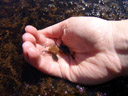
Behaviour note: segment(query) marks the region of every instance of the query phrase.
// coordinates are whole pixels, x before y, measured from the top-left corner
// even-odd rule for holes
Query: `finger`
[[[40,41],[40,34],[38,33],[36,28],[30,25],[28,25],[25,27],[25,31],[30,34],[32,34],[35,38],[37,43],[38,42]],[[43,39],[42,37],[41,39]]]
[[[49,46],[56,44],[55,43],[55,39],[51,38],[48,38],[41,34],[40,35],[40,41],[39,38],[38,39],[37,37],[38,41],[37,43],[46,47]]]
[[[29,60],[29,63],[35,67],[37,67],[37,69],[40,63],[41,57],[41,55],[38,49],[34,47],[31,47],[27,49],[28,56]]]
[[[42,35],[43,34],[48,37],[55,38],[60,38],[62,36],[64,28],[66,27],[66,21],[67,20],[63,21],[54,25],[53,25],[41,30],[38,30],[38,33],[39,31]]]
[[[28,27],[27,25],[25,29],[26,31],[26,32],[33,35],[33,36],[36,40],[35,39],[36,43],[37,43],[44,46],[48,46],[54,44],[54,40],[49,38],[47,38],[43,35],[39,33],[35,27],[28,25]]]
[[[34,47],[36,47],[29,41],[27,41],[22,44],[22,45],[24,56],[26,61],[29,62],[28,51],[29,48]]]
[[[23,42],[30,41],[31,42],[35,45],[36,44],[36,40],[34,36],[33,35],[29,33],[25,33],[22,37]]]

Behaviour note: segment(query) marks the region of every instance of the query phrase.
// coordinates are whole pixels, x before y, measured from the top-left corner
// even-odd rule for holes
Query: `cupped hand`
[[[107,81],[112,79],[116,77],[120,74],[121,70],[121,64],[114,47],[113,36],[113,32],[114,30],[111,22],[109,21],[94,17],[72,17],[59,23],[41,30],[37,30],[35,27],[31,26],[26,26],[25,30],[26,32],[23,36],[23,48],[24,56],[27,62],[28,62],[41,71],[50,75],[51,75],[63,78],[71,81],[72,82],[83,84],[99,84]],[[58,60],[59,61],[55,61],[52,57],[47,51],[50,46],[55,45],[55,44],[59,45],[62,43],[69,48],[70,52],[73,53],[73,57],[71,54],[57,54]]]

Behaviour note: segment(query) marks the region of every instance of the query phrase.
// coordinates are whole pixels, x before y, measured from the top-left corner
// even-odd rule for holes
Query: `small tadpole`
[[[69,48],[62,43],[61,43],[59,47],[60,51],[62,51],[62,53],[64,53],[68,55],[70,55],[70,51]]]
[[[75,59],[75,53],[70,51],[69,48],[62,43],[61,43],[59,47],[61,53],[63,53],[69,56],[69,55],[73,58],[71,59]]]
[[[48,52],[49,53],[51,54],[54,61],[58,61],[57,53],[58,54],[59,53],[59,49],[57,45],[53,45],[49,47]]]
[[[57,55],[52,53],[52,56],[53,60],[57,62],[58,60],[58,59]]]

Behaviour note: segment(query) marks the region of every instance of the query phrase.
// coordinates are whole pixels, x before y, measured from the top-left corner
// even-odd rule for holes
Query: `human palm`
[[[23,42],[24,40],[23,47],[24,55],[27,61],[33,65],[35,67],[41,71],[46,73],[52,75],[67,79],[73,82],[84,84],[98,84],[104,82],[113,78],[120,72],[120,64],[119,59],[116,53],[114,48],[113,37],[113,31],[112,24],[108,21],[101,19],[93,17],[74,17],[66,20],[57,24],[44,29],[40,30],[37,31],[35,27],[29,26],[26,27],[26,32],[23,36]],[[58,60],[59,61],[55,61],[52,57],[47,51],[49,47],[56,44],[59,46],[62,43],[69,48],[70,52],[70,54],[57,54]]]

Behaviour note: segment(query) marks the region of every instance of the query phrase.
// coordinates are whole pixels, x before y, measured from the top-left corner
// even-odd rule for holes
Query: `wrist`
[[[122,73],[120,74],[124,75],[128,75],[128,20],[123,20],[119,21],[112,21],[114,28],[113,36],[114,46],[117,54],[120,60],[120,61],[122,68]]]

